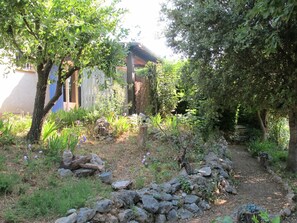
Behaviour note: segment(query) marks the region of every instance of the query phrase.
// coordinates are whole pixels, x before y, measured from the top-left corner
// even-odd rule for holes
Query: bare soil
[[[204,213],[202,217],[188,221],[191,223],[206,223],[211,222],[218,217],[220,217],[233,214],[237,209],[239,207],[244,204],[253,203],[266,209],[271,214],[275,214],[279,213],[281,209],[285,208],[288,205],[286,197],[286,193],[280,184],[275,182],[270,174],[260,165],[258,161],[249,154],[245,147],[236,145],[231,145],[230,147],[232,162],[233,160],[235,175],[235,182],[238,195],[223,195],[217,199],[210,210]],[[281,222],[292,223],[296,223],[297,221],[295,215]]]

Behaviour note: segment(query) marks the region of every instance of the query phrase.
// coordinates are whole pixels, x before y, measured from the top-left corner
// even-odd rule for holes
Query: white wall
[[[37,77],[36,73],[31,71],[23,71],[19,70],[9,69],[4,65],[0,65],[0,113],[8,112],[17,113],[32,113],[34,104],[35,95],[36,91]],[[48,101],[48,91],[47,93],[46,101]]]

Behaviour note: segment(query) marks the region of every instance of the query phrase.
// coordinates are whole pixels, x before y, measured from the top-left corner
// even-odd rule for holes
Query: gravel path
[[[236,195],[223,195],[214,203],[209,211],[205,212],[202,217],[188,221],[191,223],[208,223],[220,216],[230,215],[241,205],[249,203],[254,203],[266,209],[270,213],[277,213],[287,205],[286,194],[281,185],[273,181],[271,175],[265,171],[265,169],[258,163],[256,159],[252,158],[243,146],[239,146],[228,146],[231,152],[231,156],[234,166],[236,187],[238,194]],[[297,221],[293,220],[293,221],[288,220],[284,222],[292,223]]]

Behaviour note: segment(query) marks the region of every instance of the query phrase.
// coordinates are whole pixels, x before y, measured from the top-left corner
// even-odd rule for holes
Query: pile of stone
[[[96,121],[96,124],[94,128],[94,137],[100,140],[112,140],[112,136],[110,132],[110,124],[107,120],[106,118],[102,117]]]
[[[59,175],[62,177],[74,176],[79,177],[85,177],[93,175],[97,173],[103,172],[105,169],[105,165],[101,158],[97,155],[95,154],[91,154],[83,156],[74,156],[70,150],[65,150],[63,154],[63,158],[59,168],[58,171]]]
[[[153,183],[148,187],[138,190],[129,190],[132,182],[128,181],[113,182],[112,186],[115,191],[112,194],[111,199],[104,199],[98,200],[94,206],[90,208],[82,208],[78,210],[70,210],[65,217],[58,219],[55,223],[83,223],[87,222],[98,223],[149,223],[153,222],[158,223],[185,221],[194,217],[202,215],[206,210],[210,209],[210,205],[207,200],[209,194],[213,193],[215,189],[232,194],[236,194],[236,190],[228,180],[232,171],[232,162],[226,157],[227,147],[225,142],[223,141],[212,150],[208,151],[205,157],[203,164],[190,175],[184,170],[176,177],[169,181],[162,184],[157,184]]]

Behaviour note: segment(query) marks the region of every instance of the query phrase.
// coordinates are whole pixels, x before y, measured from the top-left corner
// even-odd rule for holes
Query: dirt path
[[[230,146],[231,155],[234,165],[236,183],[237,187],[238,195],[224,195],[214,204],[212,206],[211,210],[208,211],[201,217],[190,221],[190,223],[208,223],[220,216],[230,215],[240,206],[249,203],[254,203],[266,209],[270,213],[278,213],[282,208],[286,206],[286,194],[281,185],[273,181],[271,175],[266,172],[264,168],[260,166],[256,159],[252,158],[243,146]],[[288,222],[296,222],[294,221],[285,221]]]

